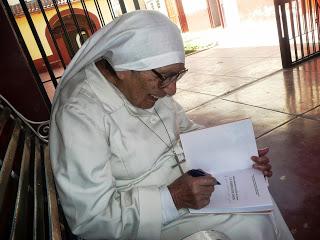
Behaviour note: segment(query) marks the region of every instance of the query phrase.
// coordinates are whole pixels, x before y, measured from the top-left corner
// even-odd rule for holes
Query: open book
[[[215,190],[211,197],[209,205],[199,210],[190,209],[190,213],[225,213],[256,212],[271,211],[273,207],[272,199],[268,190],[268,185],[262,173],[257,170],[252,168],[253,162],[250,157],[258,155],[252,123],[250,119],[243,120],[182,134],[181,139],[182,144],[189,169],[201,169],[211,174],[222,184],[216,185]]]

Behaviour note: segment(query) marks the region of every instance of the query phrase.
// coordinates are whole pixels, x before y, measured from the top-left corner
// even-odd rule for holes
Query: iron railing
[[[38,83],[41,92],[49,108],[51,107],[51,100],[55,89],[67,65],[80,47],[85,41],[89,37],[96,31],[118,16],[128,11],[126,3],[133,1],[134,10],[140,9],[139,0],[34,0],[31,1],[19,0],[19,4],[10,4],[10,0],[4,0],[3,2],[19,42],[25,54],[31,69]],[[35,42],[36,48],[33,47],[33,52],[38,50],[41,57],[34,58],[27,43],[31,41]],[[27,38],[22,30],[28,28],[32,34],[31,40],[29,35]],[[46,24],[45,36],[39,21]],[[48,45],[51,47],[48,52]],[[48,53],[51,49],[52,54]],[[20,20],[25,18],[25,21]]]
[[[320,51],[319,12],[319,5],[318,0],[274,0],[275,9],[278,31],[281,55],[283,68],[288,68],[300,62],[307,60],[312,57],[318,55]]]

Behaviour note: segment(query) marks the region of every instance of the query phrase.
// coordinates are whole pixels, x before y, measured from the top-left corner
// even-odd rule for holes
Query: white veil
[[[126,13],[99,30],[88,39],[75,55],[65,71],[56,90],[54,102],[60,91],[69,79],[73,77],[86,66],[96,61],[101,58],[105,58],[111,65],[115,71],[130,70],[142,71],[165,66],[176,63],[185,63],[185,58],[183,44],[180,31],[177,26],[173,23],[164,15],[155,11],[143,10]]]

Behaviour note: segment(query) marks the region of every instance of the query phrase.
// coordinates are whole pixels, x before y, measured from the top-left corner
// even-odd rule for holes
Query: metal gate
[[[117,17],[126,12],[140,9],[139,0],[3,0],[6,11],[14,29],[20,45],[24,52],[34,76],[38,83],[39,88],[49,108],[51,107],[51,101],[56,87],[67,65],[80,47],[93,33]]]
[[[283,68],[289,68],[295,64],[299,63],[319,54],[320,50],[319,21],[319,5],[318,0],[274,0],[275,9],[278,31],[281,55]]]

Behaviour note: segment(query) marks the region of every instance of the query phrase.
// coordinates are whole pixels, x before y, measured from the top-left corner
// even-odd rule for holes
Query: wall
[[[33,60],[37,59],[42,58],[37,46],[30,28],[25,16],[21,16],[16,18],[17,23],[25,41],[29,50]],[[36,13],[32,13],[32,19],[35,25],[42,44],[47,56],[53,55],[45,35],[46,24],[41,12]],[[109,23],[112,19],[107,3],[107,1],[103,0],[98,0],[101,9],[104,9],[102,13],[105,23]],[[97,11],[93,0],[89,0],[91,1],[86,1],[86,6],[88,11],[98,16],[99,16]],[[56,11],[54,8],[46,11],[46,15],[49,21],[54,16],[58,13]],[[80,2],[72,3],[73,9],[82,9],[82,6]],[[64,10],[69,9],[68,5],[58,7],[60,12]],[[128,5],[131,10],[132,5]],[[101,26],[101,21],[100,24]]]
[[[240,18],[242,20],[259,20],[270,19],[270,18],[274,19],[275,14],[274,11],[274,7],[273,0],[237,0],[238,9]]]
[[[163,14],[167,16],[169,15],[165,0],[147,0],[145,1],[146,5],[146,8],[150,10],[154,10],[159,11]]]
[[[182,0],[183,7],[187,22],[189,31],[192,32],[206,30],[211,28],[211,25],[208,13],[208,7],[207,0],[196,0],[198,1],[190,0]]]

